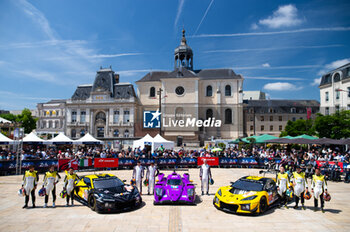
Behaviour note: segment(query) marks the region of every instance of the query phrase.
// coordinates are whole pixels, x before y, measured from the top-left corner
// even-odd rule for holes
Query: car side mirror
[[[128,181],[127,180],[123,180],[124,183]]]

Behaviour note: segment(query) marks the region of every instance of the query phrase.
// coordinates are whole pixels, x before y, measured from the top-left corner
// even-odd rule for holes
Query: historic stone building
[[[231,69],[194,69],[193,50],[188,46],[184,30],[180,45],[175,49],[174,56],[174,69],[170,71],[152,71],[135,83],[138,85],[138,95],[140,103],[140,109],[138,112],[138,135],[141,136],[147,133],[154,134],[158,133],[160,129],[147,129],[142,123],[144,119],[144,111],[161,110],[161,132],[164,137],[173,141],[177,141],[177,145],[187,144],[189,146],[202,145],[204,142],[213,138],[228,139],[236,138],[243,135],[242,114],[242,93],[243,77],[237,74]],[[191,124],[183,127],[179,125],[168,125],[181,120],[187,121],[189,119],[201,120],[204,121],[208,119],[221,121],[221,126],[210,124],[208,127],[200,123],[195,125]],[[161,94],[159,96],[159,90],[161,90]]]
[[[319,111],[319,102],[315,100],[244,100],[244,122],[243,120],[244,128],[244,136],[250,136],[255,135],[268,134],[273,135],[278,137],[283,129],[284,130],[286,125],[289,120],[294,121],[298,119],[314,119]]]
[[[38,103],[37,106],[38,117],[36,133],[42,136],[47,139],[55,136],[61,132],[65,132],[66,126],[66,122],[65,118],[66,114],[66,99],[61,99],[57,100],[52,100],[48,102],[44,103]]]
[[[97,73],[93,84],[83,85],[78,86],[73,95],[66,103],[66,134],[74,139],[81,138],[87,131],[97,138],[108,142],[115,147],[122,144],[129,145],[134,138],[134,127],[137,99],[132,83],[119,83],[119,75],[114,72],[111,68],[101,68]]]
[[[350,63],[342,66],[323,75],[319,86],[320,90],[321,113],[326,115],[334,113],[337,110],[350,110]]]

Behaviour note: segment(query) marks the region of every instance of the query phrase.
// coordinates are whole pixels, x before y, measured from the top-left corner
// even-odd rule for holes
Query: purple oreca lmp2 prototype
[[[185,173],[183,177],[175,172],[174,172],[166,177],[162,173],[158,175],[158,179],[155,186],[154,195],[154,204],[191,204],[195,205],[196,194],[195,193],[195,187],[192,183],[189,178],[189,174]]]

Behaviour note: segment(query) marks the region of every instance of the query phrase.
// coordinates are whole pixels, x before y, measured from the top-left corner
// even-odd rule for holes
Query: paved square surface
[[[58,183],[56,208],[42,208],[45,198],[37,196],[36,209],[22,209],[24,198],[16,195],[21,183],[21,176],[0,177],[0,231],[76,231],[202,231],[291,231],[350,231],[350,184],[328,182],[328,189],[333,199],[325,205],[326,212],[313,212],[313,200],[306,201],[307,210],[294,210],[291,204],[289,209],[272,209],[260,216],[244,216],[229,214],[216,210],[212,204],[213,195],[219,186],[226,185],[244,175],[258,175],[258,169],[211,169],[215,183],[210,190],[211,195],[200,197],[201,202],[196,206],[153,206],[153,196],[143,195],[144,204],[142,208],[130,212],[117,214],[98,214],[77,202],[75,207],[64,208],[65,200],[60,198],[59,194],[63,186],[63,180]],[[200,193],[199,176],[199,169],[189,169],[190,176],[197,185],[197,194]],[[131,170],[110,171],[122,179],[130,180],[132,172]],[[39,187],[42,185],[43,175],[40,175]],[[171,171],[161,171],[167,175]],[[61,173],[62,179],[65,173]],[[49,207],[53,203],[49,201]],[[183,170],[178,172],[182,174]]]

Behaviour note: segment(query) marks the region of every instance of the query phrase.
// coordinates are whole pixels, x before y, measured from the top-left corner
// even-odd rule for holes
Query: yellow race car
[[[142,199],[138,190],[138,189],[130,185],[123,183],[126,182],[119,179],[119,178],[111,174],[93,174],[80,177],[80,179],[75,182],[74,194],[74,198],[81,203],[88,206],[93,210],[99,213],[104,212],[109,212],[122,211],[131,209],[139,207],[142,203]]]
[[[272,204],[277,203],[279,199],[275,180],[271,178],[262,177],[254,176],[246,176],[239,179],[235,182],[231,182],[231,185],[222,187],[219,188],[214,197],[213,202],[214,206],[218,209],[222,210],[226,212],[244,214],[257,214],[265,212]]]

